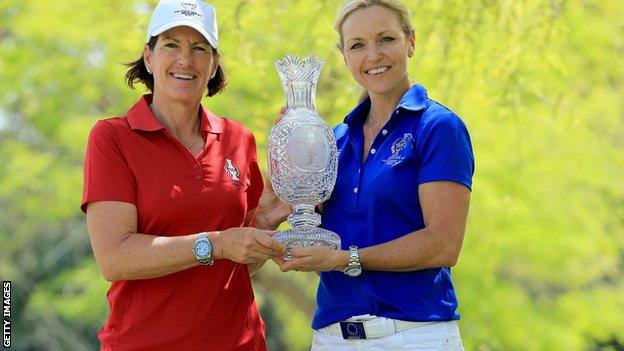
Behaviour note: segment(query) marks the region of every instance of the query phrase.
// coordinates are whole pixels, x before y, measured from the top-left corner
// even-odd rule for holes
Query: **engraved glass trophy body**
[[[316,245],[324,245],[340,249],[340,239],[338,235],[332,232],[318,227],[321,221],[320,215],[315,212],[315,206],[329,198],[335,184],[337,172],[337,151],[336,140],[332,130],[320,117],[315,108],[315,96],[317,83],[324,61],[314,56],[309,56],[304,59],[290,55],[275,62],[286,97],[286,109],[282,120],[272,128],[269,138],[268,158],[271,181],[277,196],[283,201],[292,205],[294,211],[287,219],[292,228],[277,234],[274,238],[289,247],[298,247]]]

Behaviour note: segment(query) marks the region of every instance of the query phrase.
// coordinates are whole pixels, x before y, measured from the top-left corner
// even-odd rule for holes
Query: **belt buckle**
[[[366,339],[366,335],[363,322],[351,321],[341,321],[340,323],[343,339]]]

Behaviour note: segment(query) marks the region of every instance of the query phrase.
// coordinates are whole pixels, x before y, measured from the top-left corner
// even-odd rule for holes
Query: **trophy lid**
[[[304,58],[297,55],[286,55],[283,59],[275,61],[275,66],[280,76],[283,86],[290,85],[297,82],[311,83],[311,84],[316,85],[320,74],[320,71],[323,66],[325,61],[314,55],[310,55]]]

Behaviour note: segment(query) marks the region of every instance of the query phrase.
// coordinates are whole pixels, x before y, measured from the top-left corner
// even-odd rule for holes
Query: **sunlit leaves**
[[[620,312],[624,309],[624,151],[624,16],[624,2],[618,0],[594,1],[539,0],[408,1],[416,29],[416,52],[409,65],[412,81],[425,84],[431,97],[456,111],[470,127],[477,164],[468,229],[459,264],[452,269],[460,303],[462,336],[467,350],[583,350],[624,341]],[[26,330],[64,326],[78,346],[93,338],[105,317],[105,285],[94,266],[79,204],[81,192],[81,165],[87,134],[96,119],[123,114],[144,90],[130,90],[123,81],[124,63],[139,58],[143,46],[144,32],[154,0],[136,1],[87,0],[65,1],[28,0],[0,2],[0,275],[16,280],[25,312],[21,326]],[[359,92],[334,45],[338,39],[332,25],[339,1],[321,0],[215,0],[219,20],[222,61],[230,80],[224,93],[203,101],[211,111],[244,122],[257,137],[261,167],[265,168],[267,137],[285,97],[272,61],[289,53],[317,55],[326,60],[317,89],[317,109],[331,125],[338,123],[353,106]],[[273,279],[255,279],[260,304],[269,297],[284,328],[283,336],[292,350],[308,349],[310,316],[300,306],[313,309],[316,278],[291,272],[283,277],[270,262],[259,274],[287,279],[288,288],[278,290]],[[55,337],[35,330],[31,341],[43,344]],[[46,345],[63,349],[63,341],[55,340]],[[284,290],[298,291],[299,301]],[[81,329],[80,318],[90,327]]]

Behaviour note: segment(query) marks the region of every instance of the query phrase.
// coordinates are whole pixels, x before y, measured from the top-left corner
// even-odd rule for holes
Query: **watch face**
[[[347,276],[355,277],[360,275],[362,271],[362,269],[358,267],[350,267],[345,270],[345,274],[349,275]]]
[[[210,255],[211,253],[211,246],[208,242],[202,241],[203,242],[198,242],[196,248],[196,252],[197,256],[201,257],[205,257]]]

